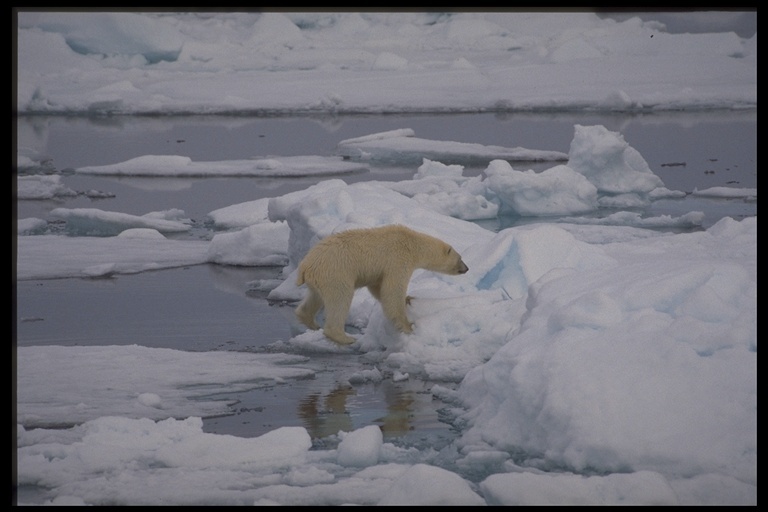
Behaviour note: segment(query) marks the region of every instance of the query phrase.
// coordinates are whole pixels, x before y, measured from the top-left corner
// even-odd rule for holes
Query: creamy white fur
[[[321,308],[325,308],[324,334],[330,339],[341,344],[351,344],[356,340],[345,333],[344,326],[355,290],[365,286],[381,304],[386,315],[401,332],[408,333],[412,332],[412,324],[406,315],[407,289],[412,273],[418,268],[454,275],[465,273],[468,269],[461,257],[450,245],[436,238],[400,225],[391,225],[377,228],[349,230],[327,237],[312,248],[299,265],[297,285],[306,284],[309,291],[295,312],[301,322],[311,329],[319,329],[314,319]]]

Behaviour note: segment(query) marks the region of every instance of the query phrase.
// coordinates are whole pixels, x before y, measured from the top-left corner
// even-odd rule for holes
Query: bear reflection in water
[[[341,431],[350,432],[362,426],[354,426],[348,406],[348,398],[356,396],[357,392],[355,388],[347,384],[341,384],[325,395],[319,392],[310,394],[299,403],[298,414],[313,439],[318,439],[337,434]],[[390,382],[383,382],[386,405],[386,414],[374,420],[380,427],[385,437],[397,437],[405,434],[413,429],[411,421],[413,414],[412,407],[414,400],[412,392],[399,390]]]

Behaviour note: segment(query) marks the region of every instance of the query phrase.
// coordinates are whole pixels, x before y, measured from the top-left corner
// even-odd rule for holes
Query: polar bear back
[[[341,281],[351,282],[357,288],[381,281],[383,275],[410,275],[417,267],[449,274],[463,273],[466,268],[458,254],[450,245],[437,238],[400,225],[391,225],[377,228],[349,230],[332,235],[322,240],[312,248],[299,265],[299,276],[296,284],[315,284],[330,279],[337,283]]]

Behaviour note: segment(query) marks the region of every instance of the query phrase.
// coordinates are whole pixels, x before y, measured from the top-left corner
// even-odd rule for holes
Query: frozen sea
[[[410,75],[422,85],[429,70],[443,70],[445,42],[467,49],[466,59],[447,67],[452,74],[490,65],[477,56],[508,44],[515,24],[474,17],[384,20],[351,16],[270,17],[272,33],[263,18],[199,17],[101,18],[103,26],[133,27],[132,37],[162,21],[169,32],[136,51],[121,34],[76,31],[77,23],[40,19],[21,23],[21,43],[62,38],[49,47],[81,65],[86,92],[72,95],[71,76],[43,58],[19,83],[38,80],[36,96],[18,92],[23,115],[17,118],[17,177],[15,269],[16,472],[19,504],[328,504],[756,504],[756,111],[738,87],[713,81],[702,96],[658,90],[664,108],[636,108],[654,87],[645,85],[614,97],[620,109],[593,102],[585,88],[553,108],[523,90],[501,109],[413,109],[402,90],[402,109],[353,94],[359,112],[317,111],[299,87],[294,108],[277,102],[277,89],[266,95],[262,113],[255,98],[245,100],[246,115],[231,115],[231,104],[190,88],[193,66],[250,72],[232,49],[248,49],[263,33],[260,65],[270,72],[307,70],[307,61],[289,51],[311,41],[307,54],[348,70],[367,57],[339,47],[340,35],[355,40],[366,23],[375,37],[363,46],[377,60],[361,77]],[[292,313],[301,291],[291,285],[292,270],[305,247],[334,230],[399,221],[445,238],[461,251],[473,271],[465,280],[415,274],[417,334],[398,337],[363,291],[358,294],[347,327],[360,341],[348,350],[298,326]],[[578,18],[583,34],[538,39],[523,30],[514,42],[539,61],[566,64],[554,76],[626,34],[637,37],[664,32],[657,23]],[[155,63],[120,54],[176,47],[179,32],[188,39],[181,57]],[[186,100],[172,105],[192,113],[140,112],[155,103],[148,91]],[[315,76],[343,106],[348,86],[333,82],[322,65]],[[106,57],[89,56],[73,40],[95,49],[111,37],[120,51]],[[757,37],[706,35],[710,39],[749,49]],[[433,104],[470,97],[471,80]],[[417,42],[424,53],[406,53],[391,34]],[[541,158],[498,157],[516,147]]]

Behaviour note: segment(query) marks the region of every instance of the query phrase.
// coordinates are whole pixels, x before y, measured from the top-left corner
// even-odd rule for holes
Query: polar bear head
[[[437,250],[432,253],[430,258],[423,268],[433,271],[451,275],[457,275],[466,273],[468,269],[461,256],[452,246],[437,239]]]

